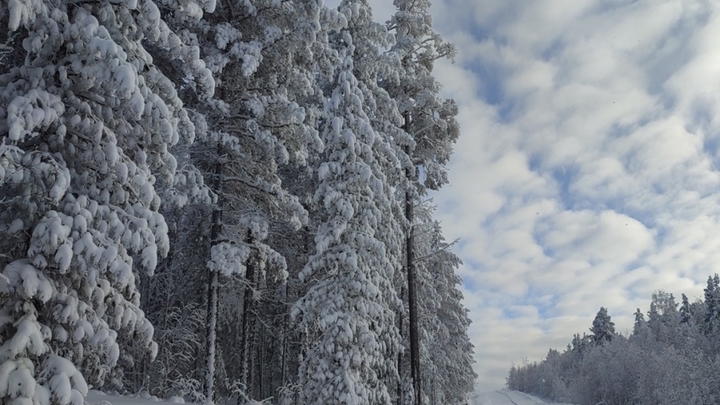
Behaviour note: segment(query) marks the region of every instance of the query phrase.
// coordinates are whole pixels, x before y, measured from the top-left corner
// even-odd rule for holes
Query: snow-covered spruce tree
[[[693,321],[692,310],[690,305],[689,300],[686,294],[682,293],[681,298],[682,299],[681,304],[679,311],[679,322],[682,324],[688,324]]]
[[[383,214],[377,203],[377,196],[384,194],[382,181],[373,174],[375,162],[372,148],[377,136],[363,110],[363,96],[353,72],[353,39],[345,27],[331,34],[331,45],[338,51],[340,64],[327,85],[328,98],[321,124],[321,136],[325,146],[318,172],[319,184],[313,201],[317,204],[319,224],[315,240],[315,252],[299,277],[306,282],[311,282],[309,290],[293,308],[293,313],[304,333],[304,348],[299,372],[300,402],[306,404],[378,404],[391,402],[388,388],[381,380],[395,365],[398,335],[391,306],[396,305],[392,287],[393,268],[388,260],[385,246],[378,238],[378,225]]]
[[[407,281],[409,328],[410,366],[416,405],[422,401],[421,395],[420,334],[418,323],[418,305],[416,256],[414,238],[415,215],[414,210],[427,189],[436,190],[447,182],[446,165],[452,151],[452,146],[459,134],[459,128],[456,120],[457,108],[453,100],[442,99],[439,95],[440,85],[432,74],[434,62],[441,58],[452,57],[455,51],[452,45],[443,41],[439,34],[432,29],[432,20],[429,12],[430,2],[426,0],[394,0],[397,10],[387,25],[389,30],[395,34],[396,44],[391,48],[399,62],[380,83],[396,102],[403,118],[402,129],[412,138],[413,144],[405,144],[405,153],[409,156],[410,164],[405,166],[407,185],[404,190],[406,228],[405,257],[405,272]]]
[[[707,286],[704,290],[704,301],[705,305],[704,322],[705,331],[709,334],[714,333],[720,326],[720,276],[716,274],[713,276],[709,276],[707,282]]]
[[[595,345],[601,345],[612,340],[616,336],[615,332],[614,325],[605,307],[601,307],[593,321],[590,331],[592,332],[591,339]]]
[[[403,121],[395,102],[384,88],[379,85],[382,78],[394,74],[390,71],[398,65],[397,55],[386,51],[393,46],[393,38],[384,25],[374,21],[371,8],[366,0],[350,1],[345,0],[339,5],[338,10],[344,14],[348,21],[347,29],[354,39],[353,72],[358,81],[358,87],[363,95],[363,108],[377,135],[372,147],[376,162],[373,174],[383,182],[383,195],[378,195],[378,206],[383,212],[378,228],[384,230],[378,233],[378,239],[385,244],[388,259],[395,270],[403,267],[405,237],[404,232],[405,220],[403,199],[398,199],[397,190],[405,190],[407,182],[402,168],[412,165],[403,147],[410,145],[414,146],[412,139],[401,128]],[[394,402],[409,395],[409,381],[401,381],[400,373],[395,372],[395,368],[402,370],[404,361],[402,353],[398,354],[398,362],[392,373],[386,376],[384,380],[388,386],[396,387],[390,391]],[[406,280],[401,271],[397,271],[392,284],[399,297],[406,288]],[[392,308],[396,313],[398,329],[402,328],[402,320],[407,318],[405,305],[399,305]]]
[[[651,333],[648,326],[643,313],[638,307],[634,315],[634,320],[633,331],[630,339],[638,339],[643,341],[649,339]]]
[[[198,58],[198,49],[189,47],[161,20],[158,8],[153,1],[79,2],[28,0],[3,3],[2,19],[14,36],[13,45],[20,56],[10,59],[0,79],[0,174],[5,206],[0,217],[2,244],[16,244],[2,260],[4,267],[0,290],[0,397],[5,404],[82,404],[89,385],[99,387],[105,382],[119,358],[118,334],[131,335],[151,352],[158,350],[152,342],[153,329],[139,308],[139,294],[135,283],[138,266],[152,274],[159,256],[168,252],[167,226],[158,211],[160,201],[155,185],[173,186],[176,162],[167,149],[181,138],[191,140],[195,132],[172,84],[154,64],[144,44],[185,62],[202,89],[212,88],[211,74]],[[177,14],[192,11],[198,16],[215,4],[186,2],[191,7],[176,10]]]

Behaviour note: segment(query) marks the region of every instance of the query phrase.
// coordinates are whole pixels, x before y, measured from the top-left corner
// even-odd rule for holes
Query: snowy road
[[[471,405],[554,405],[562,405],[548,402],[532,396],[517,391],[503,390],[497,390],[497,391],[478,393],[474,394],[471,398]]]

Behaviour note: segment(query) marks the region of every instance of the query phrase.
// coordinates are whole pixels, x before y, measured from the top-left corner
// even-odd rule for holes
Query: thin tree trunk
[[[253,350],[254,323],[252,319],[251,311],[253,304],[253,295],[256,284],[256,268],[252,254],[246,265],[246,279],[248,284],[245,288],[243,299],[243,306],[241,318],[242,328],[241,345],[240,350],[242,351],[241,364],[242,381],[245,386],[246,394],[255,400],[255,391],[257,387],[254,386],[254,357],[255,350]],[[248,230],[248,235],[246,241],[247,245],[252,245],[253,240]]]
[[[255,369],[257,373],[257,392],[259,396],[256,398],[266,398],[264,390],[265,390],[265,380],[264,382],[265,375],[264,371],[265,345],[264,343],[266,334],[265,327],[263,326],[258,337],[256,346],[257,350],[257,364],[255,365]],[[259,343],[263,341],[263,344]]]
[[[412,223],[414,218],[413,203],[412,199],[406,199],[406,217],[410,223],[407,235],[406,244],[406,260],[408,287],[409,319],[410,355],[410,366],[416,405],[421,405],[421,383],[420,364],[419,341],[418,313],[417,302],[417,277],[415,263],[414,240],[414,232]],[[411,195],[406,195],[407,198]]]
[[[422,399],[420,364],[419,336],[417,299],[417,274],[415,264],[414,237],[414,203],[415,201],[414,184],[416,180],[416,168],[406,168],[406,176],[409,184],[405,194],[405,215],[408,226],[406,237],[406,263],[409,312],[408,316],[409,320],[410,354],[410,365],[415,401],[415,405],[421,405]],[[408,133],[411,119],[408,113],[405,113],[403,129]],[[406,148],[406,153],[410,154],[409,148]]]
[[[288,339],[287,335],[289,327],[289,311],[286,310],[283,316],[281,331],[281,343],[280,348],[281,352],[280,379],[280,386],[285,388],[286,382],[286,376],[288,343]],[[288,300],[288,287],[286,283],[283,293],[285,302],[289,301]]]
[[[403,401],[403,381],[402,356],[402,352],[397,353],[397,371],[398,375],[397,390],[397,405],[402,405]],[[398,320],[399,326],[398,324],[398,329],[402,337],[403,330],[403,318],[401,313]],[[402,292],[401,297],[402,299]]]
[[[208,295],[207,322],[206,337],[207,347],[205,393],[207,404],[213,404],[214,388],[215,356],[216,348],[216,333],[218,302],[218,281],[219,275],[217,271],[209,270]]]
[[[206,336],[206,358],[205,395],[207,404],[214,404],[214,377],[215,371],[216,337],[218,305],[219,272],[208,269],[208,286],[207,309]],[[220,238],[222,231],[222,172],[222,147],[218,143],[217,152],[217,160],[215,170],[215,181],[214,188],[218,196],[218,202],[212,214],[211,243],[211,247],[220,243]]]

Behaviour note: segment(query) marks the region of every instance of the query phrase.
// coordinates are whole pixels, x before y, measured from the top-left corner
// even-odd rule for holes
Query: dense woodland
[[[507,381],[509,388],[534,394],[557,401],[588,405],[602,404],[613,405],[668,405],[672,404],[707,405],[720,403],[720,290],[720,276],[708,277],[704,299],[692,303],[684,293],[679,303],[673,295],[663,291],[654,292],[647,317],[640,309],[636,310],[633,331],[629,336],[618,334],[606,309],[601,308],[593,321],[590,334],[576,335],[563,353],[551,349],[544,361],[511,368]]]
[[[395,0],[396,12],[386,24],[376,23],[367,0],[343,0],[336,10],[311,0],[7,0],[0,12],[0,103],[0,365],[0,401],[12,405],[82,404],[88,389],[180,397],[196,402],[298,404],[465,404],[474,382],[467,316],[455,271],[460,263],[443,235],[427,193],[447,183],[446,165],[459,132],[454,101],[442,98],[432,71],[435,60],[452,57],[455,49],[432,30],[428,0]]]

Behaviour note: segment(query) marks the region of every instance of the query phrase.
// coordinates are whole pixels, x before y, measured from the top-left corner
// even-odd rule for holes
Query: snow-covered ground
[[[110,405],[161,405],[170,403],[172,402],[158,402],[156,398],[150,399],[145,399],[133,397],[122,397],[114,396],[97,391],[89,391],[86,397],[86,403],[89,405],[97,405],[104,404],[106,400]]]
[[[517,391],[503,390],[488,392],[477,392],[473,393],[470,401],[470,405],[571,405],[569,404],[558,404],[546,401]],[[159,402],[155,400],[127,397],[118,397],[104,394],[98,391],[90,391],[87,396],[86,401],[89,405],[99,405],[104,404],[104,401],[112,405],[156,405],[169,404],[169,402]]]
[[[568,404],[558,404],[546,401],[518,391],[504,390],[505,389],[489,392],[479,392],[473,393],[470,403],[472,405],[570,405]]]

